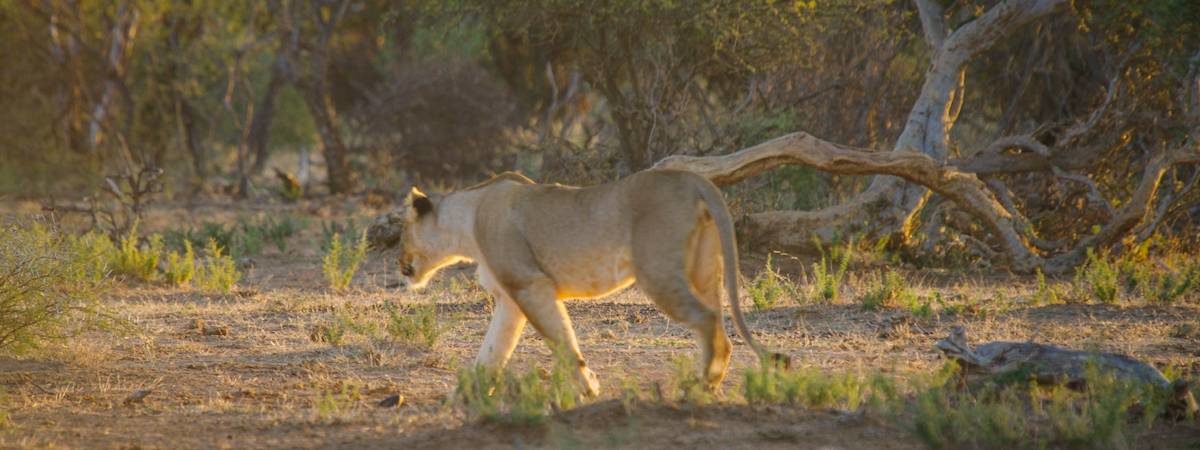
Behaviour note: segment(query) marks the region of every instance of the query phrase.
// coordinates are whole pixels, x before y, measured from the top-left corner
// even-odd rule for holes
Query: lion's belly
[[[545,261],[545,268],[555,281],[558,297],[563,299],[578,298],[593,298],[602,297],[629,286],[634,282],[631,252],[625,251],[616,251],[612,253],[587,257],[554,258],[550,261]]]

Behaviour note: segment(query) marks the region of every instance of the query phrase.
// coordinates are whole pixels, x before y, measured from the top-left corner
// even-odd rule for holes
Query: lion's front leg
[[[519,341],[527,320],[525,316],[515,303],[503,292],[497,290],[492,292],[495,307],[489,327],[479,351],[476,363],[492,370],[500,370],[505,366]]]
[[[600,386],[596,376],[588,367],[579,349],[577,339],[567,312],[562,302],[556,299],[554,287],[550,280],[544,278],[529,282],[526,286],[513,292],[514,299],[520,306],[539,333],[546,339],[549,346],[558,356],[573,359],[575,364],[577,381],[587,397],[595,397],[599,395]]]

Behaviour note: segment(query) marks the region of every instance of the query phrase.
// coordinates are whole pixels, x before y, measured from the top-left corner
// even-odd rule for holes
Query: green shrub
[[[362,400],[362,395],[361,391],[357,385],[346,383],[342,383],[339,390],[321,390],[313,402],[313,409],[318,419],[325,421],[330,421],[335,419],[354,406],[354,402]]]
[[[97,259],[92,250],[100,246],[91,238],[85,243],[35,223],[31,225],[12,224],[0,226],[0,351],[19,353],[38,347],[45,342],[71,336],[77,332],[103,323],[106,316],[100,308],[96,294],[100,281],[97,277]]]
[[[191,227],[169,230],[165,234],[165,241],[167,246],[178,251],[183,251],[185,242],[190,242],[193,247],[203,247],[211,240],[216,242],[218,247],[225,253],[235,258],[260,254],[267,240],[271,240],[276,246],[280,245],[272,234],[281,232],[268,222],[260,223],[239,219],[236,223],[228,226],[215,222],[206,221],[202,222],[199,229]]]
[[[813,265],[813,282],[814,296],[819,300],[830,302],[834,301],[839,297],[840,289],[844,281],[853,252],[853,242],[848,242],[845,248],[840,253],[840,259],[836,248],[828,255],[818,242],[814,239],[821,254],[820,262]],[[836,261],[836,267],[831,264]]]
[[[267,230],[262,226],[258,224],[252,224],[243,220],[239,219],[230,252],[235,257],[254,255],[261,254],[266,238]]]
[[[194,251],[190,242],[184,241],[184,252],[181,256],[180,252],[172,251],[168,253],[166,264],[164,268],[164,274],[168,283],[175,286],[180,286],[187,285],[193,278],[196,272]]]
[[[432,348],[443,331],[437,322],[436,311],[436,304],[430,303],[414,306],[398,307],[388,302],[385,307],[389,317],[385,329],[389,335],[406,343],[422,345],[427,348]]]
[[[896,307],[903,306],[911,310],[918,309],[919,302],[916,295],[906,284],[900,274],[894,271],[888,271],[885,275],[875,280],[875,282],[862,297],[862,307],[867,310],[876,310],[887,307]]]
[[[1036,305],[1044,305],[1060,303],[1060,296],[1057,290],[1049,286],[1047,282],[1044,274],[1040,268],[1036,269],[1037,283],[1035,292],[1033,296],[1033,303]]]
[[[360,264],[365,260],[368,243],[366,233],[362,232],[359,236],[358,242],[352,246],[346,244],[338,233],[333,233],[329,249],[323,259],[323,271],[331,288],[336,291],[343,291],[348,288]]]
[[[114,273],[121,276],[130,277],[143,281],[152,281],[158,278],[158,265],[163,249],[163,238],[156,234],[151,236],[145,246],[140,245],[137,233],[138,226],[136,222],[130,229],[128,234],[122,238],[110,264]]]
[[[354,245],[354,238],[365,231],[359,229],[354,219],[351,218],[346,220],[344,224],[336,221],[321,221],[322,234],[322,238],[320,242],[320,249],[322,253],[328,253],[334,239],[341,239],[342,246],[346,247]]]
[[[707,404],[713,400],[713,394],[707,390],[707,382],[701,378],[696,361],[688,355],[680,355],[673,359],[671,378],[669,383],[672,391],[677,392],[680,401],[695,404]]]
[[[951,390],[943,385],[917,394],[914,401],[911,428],[916,435],[932,448],[993,447],[1009,448],[1022,447],[1023,441],[1031,438],[1029,416],[1016,390],[1011,389],[996,393],[984,393],[977,397]]]
[[[1157,270],[1147,270],[1138,280],[1137,284],[1138,290],[1145,301],[1168,304],[1174,303],[1185,296],[1200,290],[1200,263],[1190,259],[1178,262],[1167,261]]]
[[[774,308],[787,293],[794,289],[791,282],[785,277],[776,271],[772,264],[772,256],[768,254],[766,263],[764,268],[747,287],[747,291],[750,296],[755,310],[764,310]]]
[[[1119,298],[1120,289],[1119,278],[1119,273],[1115,265],[1102,253],[1098,253],[1089,247],[1087,251],[1087,261],[1076,270],[1075,284],[1084,288],[1096,299],[1102,303],[1109,304],[1115,303]]]
[[[117,255],[117,248],[107,236],[97,232],[89,232],[79,236],[64,236],[70,243],[70,251],[83,265],[84,275],[86,279],[97,282],[107,278],[110,274],[110,267]]]
[[[315,326],[310,332],[309,337],[311,341],[318,343],[327,343],[334,346],[340,346],[350,328],[348,321],[343,316],[337,315],[331,319]]]
[[[229,293],[242,276],[237,270],[236,263],[232,257],[225,254],[215,239],[209,239],[208,243],[205,248],[205,257],[201,266],[196,270],[195,281],[201,289],[210,292]]]
[[[271,217],[267,217],[259,226],[266,239],[270,242],[282,253],[287,252],[287,240],[294,235],[302,230],[305,226],[303,222],[294,218],[290,215],[286,215],[278,221]]]

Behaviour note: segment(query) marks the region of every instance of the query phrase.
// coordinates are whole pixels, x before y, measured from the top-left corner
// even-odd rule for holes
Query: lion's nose
[[[415,274],[415,270],[411,264],[404,264],[401,268],[401,272],[403,276],[410,277]]]

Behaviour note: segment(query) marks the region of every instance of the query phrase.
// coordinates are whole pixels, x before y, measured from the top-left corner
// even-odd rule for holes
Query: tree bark
[[[314,34],[301,31],[299,9],[291,2],[282,2],[284,23],[280,30],[282,58],[276,61],[276,70],[299,90],[316,127],[327,166],[327,184],[332,194],[339,194],[351,191],[355,184],[348,158],[349,153],[340,134],[336,109],[329,90],[328,79],[328,56],[330,43],[335,28],[345,15],[350,5],[350,0],[339,0],[335,2],[328,2],[329,14],[322,13],[325,2],[310,2]],[[312,41],[301,43],[301,35],[315,34]],[[302,51],[309,54],[300,65]],[[299,70],[302,65],[305,69]]]
[[[321,148],[326,161],[327,173],[327,183],[331,193],[338,194],[349,192],[353,188],[353,184],[347,158],[348,152],[337,126],[337,114],[328,90],[322,87],[310,86],[302,89],[305,103],[312,117],[321,141]]]
[[[283,62],[278,60],[272,66],[271,74],[265,91],[259,102],[251,119],[248,140],[249,152],[254,155],[254,162],[250,172],[251,176],[262,173],[269,155],[268,147],[269,139],[269,130],[274,117],[276,100],[278,94],[284,83]]]

